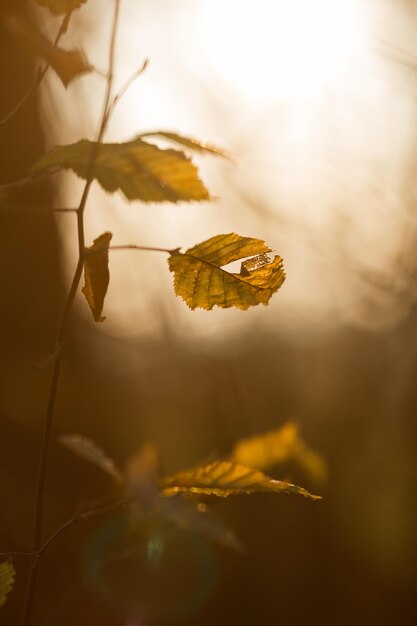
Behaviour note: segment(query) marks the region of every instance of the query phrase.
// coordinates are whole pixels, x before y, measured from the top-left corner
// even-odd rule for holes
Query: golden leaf
[[[279,428],[260,435],[239,440],[235,445],[231,455],[231,459],[239,463],[263,470],[269,469],[280,463],[284,462],[291,458],[298,449],[299,444],[298,429],[296,425],[290,422]]]
[[[281,427],[263,434],[239,440],[235,445],[230,458],[239,463],[262,470],[268,470],[277,465],[292,461],[299,465],[316,484],[322,484],[325,480],[327,471],[326,464],[321,455],[307,447],[305,443],[300,436],[298,426],[292,422],[288,422]]]
[[[84,271],[85,285],[82,289],[92,312],[96,322],[103,322],[105,318],[102,314],[104,300],[108,287],[109,281],[108,256],[109,246],[112,235],[110,232],[106,232],[95,239],[91,247],[85,249],[84,256]]]
[[[312,499],[320,499],[320,497],[311,494],[303,488],[290,483],[272,479],[260,471],[237,463],[233,461],[224,461],[220,460],[191,470],[181,472],[162,481],[162,493],[167,496],[175,495],[181,493],[211,495],[226,497],[233,494],[247,494],[260,492],[287,493],[299,494]]]
[[[260,265],[245,275],[228,272],[222,266],[244,258],[270,252],[264,241],[232,234],[218,235],[189,249],[184,253],[174,250],[168,260],[170,271],[174,272],[174,288],[177,295],[181,296],[192,310],[198,307],[209,310],[216,306],[223,308],[234,307],[245,310],[251,306],[268,303],[273,293],[279,289],[285,278],[281,257],[276,255],[272,261]]]
[[[98,148],[94,166],[93,176],[107,192],[121,190],[128,200],[140,200],[146,202],[169,202],[210,200],[209,193],[199,178],[197,169],[188,157],[181,151],[170,149],[164,150],[139,138],[129,142],[101,144]],[[57,146],[35,164],[32,170],[35,174],[52,168],[72,169],[81,178],[86,178],[94,142],[84,139],[74,144]]]
[[[0,563],[0,607],[4,605],[7,599],[8,594],[10,593],[13,587],[15,578],[15,570],[13,564],[8,561]]]

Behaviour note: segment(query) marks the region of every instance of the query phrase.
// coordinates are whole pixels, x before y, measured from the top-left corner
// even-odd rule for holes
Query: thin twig
[[[64,523],[46,540],[38,551],[20,551],[0,552],[0,558],[3,559],[25,557],[37,557],[41,558],[46,551],[58,538],[65,530],[79,522],[101,516],[129,506],[133,504],[130,500],[122,500],[110,503],[81,512],[76,513]]]
[[[31,184],[35,184],[45,179],[49,179],[51,175],[57,173],[57,169],[56,171],[49,171],[43,174],[39,174],[35,176],[27,176],[18,180],[9,183],[5,183],[0,185],[0,195],[3,191],[7,191],[10,189],[19,188]]]
[[[169,254],[173,254],[181,248],[169,249],[165,248],[157,247],[142,246],[133,244],[128,244],[126,245],[122,245],[110,246],[108,250],[132,250],[147,251],[151,251],[164,252]]]
[[[117,104],[123,97],[131,86],[147,68],[149,64],[149,59],[145,59],[142,65],[132,73],[132,74],[127,80],[121,87],[114,97],[110,105],[109,111],[110,115],[113,113],[115,108]]]
[[[83,269],[83,256],[85,244],[84,227],[84,213],[93,178],[94,166],[98,153],[98,149],[107,127],[110,116],[109,107],[113,83],[115,48],[120,6],[120,0],[115,0],[115,4],[109,50],[109,56],[107,82],[102,115],[96,142],[93,147],[86,170],[86,182],[77,212],[77,222],[79,257],[58,329],[56,345],[62,345],[66,331],[68,319],[75,299]],[[57,354],[54,364],[44,429],[36,494],[34,529],[32,548],[32,552],[38,552],[41,547],[44,511],[45,489],[52,429],[62,358],[62,348]],[[34,557],[29,575],[26,598],[21,621],[22,626],[28,626],[35,594],[40,554]]]
[[[18,113],[28,100],[32,97],[43,80],[50,66],[49,62],[38,72],[37,76],[27,92],[9,113],[4,118],[0,120],[0,128],[3,126]],[[53,46],[56,47],[68,28],[69,23],[72,13],[72,11],[65,15],[62,21],[58,32],[54,41]]]
[[[6,206],[2,206],[0,209],[1,212],[12,213],[36,214],[61,213],[75,213],[79,210],[76,207],[70,208],[53,207],[31,206],[17,206],[10,205]]]

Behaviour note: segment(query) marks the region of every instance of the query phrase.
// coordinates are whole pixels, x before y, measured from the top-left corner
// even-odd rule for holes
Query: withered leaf
[[[256,255],[260,255],[271,251],[264,241],[231,233],[215,236],[189,249],[184,253],[177,251],[172,252],[168,260],[169,268],[174,274],[174,288],[177,295],[181,296],[192,310],[198,307],[209,310],[216,306],[223,308],[235,307],[244,310],[261,303],[267,305],[274,292],[279,289],[285,278],[281,257],[276,255],[272,261],[261,265],[244,276],[228,271],[222,267],[233,261]]]
[[[107,292],[109,281],[108,257],[109,247],[112,236],[111,232],[105,232],[94,240],[93,245],[85,249],[84,256],[84,274],[85,284],[82,289],[96,322],[103,322],[105,318],[102,314],[105,296]]]

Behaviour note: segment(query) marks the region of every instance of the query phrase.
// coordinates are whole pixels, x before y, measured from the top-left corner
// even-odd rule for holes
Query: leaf
[[[174,273],[174,292],[183,299],[192,310],[198,307],[209,310],[216,306],[223,308],[234,307],[245,310],[260,303],[267,305],[273,293],[279,289],[285,278],[281,256],[275,256],[273,260],[260,266],[244,275],[229,272],[221,267],[231,262],[250,256],[271,252],[262,240],[232,234],[218,235],[182,253],[178,250],[172,252],[168,261],[170,271]]]
[[[44,48],[41,54],[58,75],[65,87],[67,87],[72,80],[82,74],[91,72],[93,69],[82,50],[78,49],[74,49],[68,50],[52,46],[52,44],[49,46]]]
[[[175,495],[181,493],[211,495],[226,497],[233,494],[247,494],[260,492],[289,493],[299,494],[312,499],[320,499],[320,497],[311,494],[303,488],[290,483],[272,479],[260,471],[245,466],[232,461],[215,461],[215,462],[186,471],[181,472],[162,481],[162,493],[167,496]]]
[[[4,605],[7,599],[8,594],[10,593],[13,587],[15,579],[15,570],[13,564],[10,562],[7,561],[0,563],[0,607]]]
[[[52,14],[57,15],[61,15],[72,11],[81,7],[87,0],[35,0],[39,6],[49,9]]]
[[[95,239],[91,247],[85,249],[84,264],[84,271],[85,285],[82,289],[92,312],[96,322],[102,322],[106,319],[102,314],[105,296],[107,292],[110,277],[108,266],[108,256],[109,246],[112,235],[110,232],[106,232]]]
[[[308,448],[300,436],[298,426],[291,421],[279,428],[260,435],[239,440],[235,445],[230,458],[235,462],[262,470],[268,470],[277,465],[292,461],[296,463],[318,484],[324,483],[326,475],[326,464],[321,455]]]
[[[101,144],[98,148],[94,166],[93,176],[106,191],[113,192],[120,189],[128,200],[140,200],[146,202],[169,202],[210,200],[209,193],[199,178],[197,169],[183,152],[171,149],[164,150],[139,138],[129,142]],[[83,139],[77,143],[56,147],[36,163],[32,171],[37,173],[53,168],[72,169],[79,177],[86,179],[93,142]]]
[[[188,528],[210,538],[227,547],[239,550],[241,549],[240,543],[233,532],[222,524],[219,520],[200,510],[198,502],[181,497],[167,498],[160,494],[158,482],[158,472],[159,460],[157,452],[153,445],[148,443],[141,448],[129,459],[124,473],[125,483],[128,492],[138,504],[141,513],[145,512],[162,516],[178,526]]]
[[[65,87],[79,75],[92,71],[94,68],[91,66],[82,50],[78,49],[65,49],[57,47],[52,43],[43,35],[28,21],[14,17],[8,20],[8,24],[11,29],[20,39],[24,46],[30,49],[30,51],[41,57],[50,65],[60,78]]]
[[[279,428],[268,432],[261,435],[247,438],[240,440],[236,443],[231,455],[231,459],[239,463],[253,467],[262,470],[269,469],[280,463],[285,462],[295,454],[299,447],[298,427],[294,423],[290,422]]]
[[[113,460],[107,455],[103,449],[90,439],[78,434],[67,434],[59,437],[59,441],[76,455],[98,467],[113,478],[118,482],[122,482],[122,476],[121,472],[117,467]]]
[[[204,143],[191,137],[186,137],[174,132],[166,131],[151,131],[142,133],[138,136],[142,138],[147,137],[159,137],[178,144],[197,152],[205,153],[226,158],[230,158],[223,149],[213,145]]]

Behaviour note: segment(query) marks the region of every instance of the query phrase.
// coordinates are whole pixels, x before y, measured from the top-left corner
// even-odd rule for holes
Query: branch
[[[112,115],[116,106],[126,93],[131,86],[147,68],[149,64],[149,59],[145,59],[142,65],[136,70],[132,74],[122,86],[114,97],[110,105],[108,115]]]
[[[100,144],[105,133],[110,116],[109,107],[113,83],[115,48],[120,6],[120,0],[115,0],[115,3],[109,51],[107,82],[102,115],[96,142],[91,154],[87,168],[86,182],[77,212],[77,222],[79,257],[57,333],[56,345],[62,345],[66,333],[67,323],[76,295],[82,273],[85,242],[84,229],[84,213],[93,178],[94,166]],[[62,358],[62,348],[57,354],[54,364],[45,422],[40,460],[36,495],[34,529],[32,547],[32,552],[39,552],[41,546],[42,536],[46,480],[52,429]],[[27,589],[27,593],[21,621],[22,626],[28,626],[34,599],[37,580],[40,555],[39,554],[33,558]]]
[[[66,530],[72,526],[82,521],[95,518],[118,510],[132,505],[133,503],[129,500],[122,500],[99,506],[98,507],[81,512],[76,513],[57,529],[44,543],[38,551],[20,551],[0,552],[0,559],[16,558],[21,557],[36,557],[41,558],[47,550],[59,537]]]
[[[31,206],[16,206],[10,205],[8,206],[2,206],[0,209],[1,212],[11,213],[36,214],[61,213],[76,213],[79,209],[75,207],[69,208],[53,207]]]

